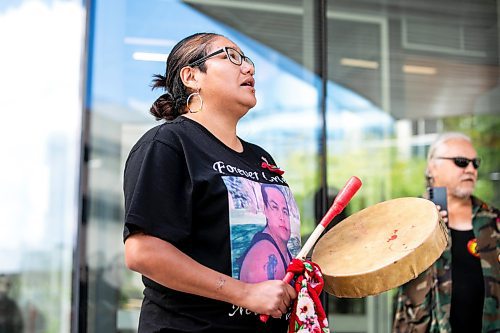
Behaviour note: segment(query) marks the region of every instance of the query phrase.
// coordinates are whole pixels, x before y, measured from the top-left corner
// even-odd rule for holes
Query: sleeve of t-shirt
[[[124,240],[133,233],[142,232],[169,242],[175,245],[179,245],[189,236],[191,228],[191,189],[184,157],[182,153],[175,150],[166,144],[158,141],[153,141],[141,145],[130,154],[125,167],[124,178],[125,212]]]

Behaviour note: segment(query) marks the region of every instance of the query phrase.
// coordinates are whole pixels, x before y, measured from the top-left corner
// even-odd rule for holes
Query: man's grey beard
[[[470,197],[472,194],[474,190],[474,188],[470,189],[455,188],[453,192],[451,193],[456,197],[462,199],[466,199]]]

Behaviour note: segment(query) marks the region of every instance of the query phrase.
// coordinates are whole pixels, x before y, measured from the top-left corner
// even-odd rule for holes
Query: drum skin
[[[415,278],[438,259],[446,247],[448,242],[446,228],[442,221],[434,203],[425,199],[410,197],[385,201],[366,208],[348,217],[332,228],[322,236],[314,248],[312,256],[312,261],[318,264],[323,272],[325,285],[323,290],[338,297],[358,298],[377,294],[399,286]]]

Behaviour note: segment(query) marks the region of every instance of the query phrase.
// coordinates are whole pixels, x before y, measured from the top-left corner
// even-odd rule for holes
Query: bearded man
[[[441,333],[452,332],[500,332],[500,313],[498,308],[500,299],[499,210],[487,204],[472,194],[475,187],[481,160],[477,155],[470,138],[460,133],[445,133],[438,137],[429,150],[427,162],[426,176],[429,187],[447,187],[447,211],[441,210],[441,215],[448,226],[449,244],[441,256],[431,267],[416,278],[399,288],[396,305],[393,332],[437,332]]]

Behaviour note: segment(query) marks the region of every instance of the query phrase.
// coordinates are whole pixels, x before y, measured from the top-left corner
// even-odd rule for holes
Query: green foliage
[[[318,157],[314,155],[314,152],[300,150],[294,152],[289,155],[287,160],[283,162],[287,172],[285,176],[289,185],[292,190],[301,215],[301,235],[308,235],[314,230],[316,223],[314,213],[314,193],[319,187],[320,182],[319,177],[319,164]]]
[[[418,197],[424,193],[426,185],[424,175],[428,146],[399,146],[396,138],[366,137],[355,137],[337,141],[328,141],[327,172],[328,188],[338,191],[352,175],[362,179],[363,185],[345,210],[348,215],[382,201],[402,197]],[[493,115],[451,117],[442,119],[443,132],[458,131],[470,136],[482,160],[475,195],[496,207],[500,207],[500,196],[498,182],[492,179],[500,169],[500,117]],[[309,235],[316,226],[314,207],[315,194],[320,187],[320,168],[321,162],[315,151],[296,150],[282,162],[287,171],[286,178],[293,192],[301,213],[301,235]]]
[[[391,183],[395,185],[391,189],[391,198],[408,197],[416,197],[421,196],[425,188],[425,180],[424,173],[426,162],[424,158],[412,157],[407,160],[395,160],[391,169]]]

